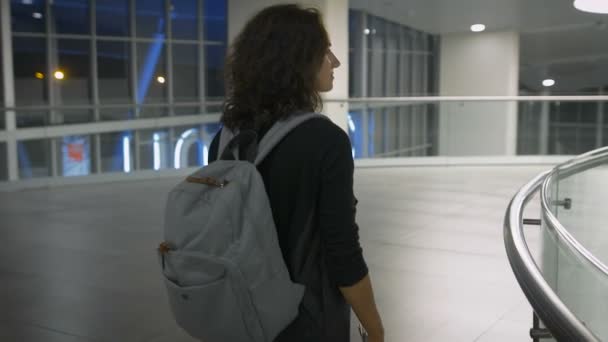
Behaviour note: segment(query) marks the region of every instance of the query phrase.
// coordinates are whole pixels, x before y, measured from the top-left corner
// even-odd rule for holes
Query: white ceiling
[[[365,11],[428,33],[443,34],[468,32],[471,25],[477,23],[485,23],[487,31],[516,31],[520,33],[520,53],[521,71],[520,82],[532,89],[541,90],[540,82],[545,77],[555,78],[557,83],[553,90],[558,92],[571,91],[585,87],[608,85],[608,15],[584,13],[577,10],[572,6],[573,0],[376,0],[350,0],[350,8],[366,10]]]

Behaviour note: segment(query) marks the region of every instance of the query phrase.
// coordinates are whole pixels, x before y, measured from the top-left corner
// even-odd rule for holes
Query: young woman
[[[353,164],[350,141],[346,133],[330,121],[321,118],[309,120],[297,127],[284,138],[258,167],[263,178],[272,209],[282,253],[293,281],[307,286],[298,317],[274,340],[278,342],[319,341],[338,342],[349,341],[351,307],[369,334],[369,342],[383,341],[384,335],[381,320],[375,305],[368,269],[362,255],[355,218],[356,200],[353,193]],[[226,68],[227,97],[221,123],[233,130],[251,128],[256,130],[260,139],[275,122],[289,116],[319,110],[322,104],[319,93],[331,90],[333,86],[333,70],[341,64],[330,49],[330,42],[318,11],[293,5],[277,5],[262,10],[247,23],[232,45]],[[219,133],[211,144],[210,161],[217,160]]]

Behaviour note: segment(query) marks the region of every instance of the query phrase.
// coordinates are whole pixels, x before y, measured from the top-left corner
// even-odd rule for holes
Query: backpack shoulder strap
[[[305,113],[303,114],[293,115],[286,119],[285,120],[277,121],[263,137],[258,146],[258,152],[254,164],[259,165],[263,160],[282,139],[292,130],[302,123],[315,118],[321,118],[329,120],[325,115],[314,113]]]

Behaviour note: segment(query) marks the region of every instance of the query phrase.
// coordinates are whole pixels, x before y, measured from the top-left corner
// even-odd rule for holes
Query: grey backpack
[[[280,140],[299,124],[310,119],[326,116],[310,113],[293,116],[276,123],[257,145],[257,135],[252,131],[243,131],[235,135],[226,128],[222,129],[218,152],[219,159],[198,170],[170,191],[165,212],[164,241],[158,249],[162,271],[171,309],[178,324],[191,335],[206,342],[271,342],[298,314],[298,308],[304,293],[304,286],[292,282],[281,253],[271,209],[262,178],[256,167]],[[235,160],[234,149],[241,158]]]

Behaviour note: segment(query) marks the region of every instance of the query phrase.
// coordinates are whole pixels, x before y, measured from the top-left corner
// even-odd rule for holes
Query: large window
[[[185,112],[174,105],[179,103],[200,104],[198,111],[187,110],[193,114],[204,109],[205,97],[222,98],[224,94],[223,74],[227,35],[226,0],[150,0],[108,0],[92,2],[88,0],[24,1],[11,0],[11,12],[16,105],[23,108],[17,110],[17,121],[20,127],[29,127],[101,120],[166,116]],[[95,106],[85,110],[77,121],[74,115],[64,115],[54,108],[68,105]],[[129,110],[105,106],[117,104],[132,106]],[[29,110],[27,106],[49,106]],[[158,108],[148,107],[155,104],[162,105]]]
[[[437,93],[437,66],[439,55],[439,36],[426,33],[359,10],[349,10],[349,96],[354,97],[374,97],[429,96]],[[436,138],[437,110],[436,105],[418,105],[352,108],[349,113],[349,133],[355,157],[385,156],[389,157],[433,155],[436,151]],[[364,127],[368,130],[367,137],[363,137]]]
[[[111,121],[202,114],[210,109],[209,97],[221,99],[224,95],[223,74],[227,40],[227,0],[10,0],[10,7],[13,65],[17,128],[90,123],[97,121]],[[91,134],[33,140],[17,141],[20,178],[74,175],[102,172],[155,168],[158,162],[147,155],[151,151],[155,153],[157,144],[164,146],[160,151],[172,151],[168,144],[182,133],[170,128]],[[164,153],[161,168],[172,167],[174,160]],[[0,106],[5,103],[0,95]],[[1,121],[4,128],[4,112]]]

